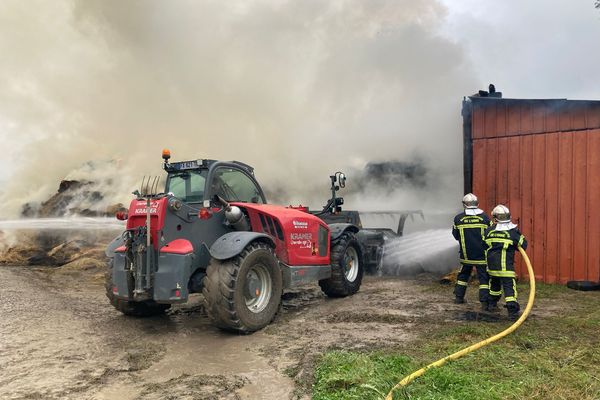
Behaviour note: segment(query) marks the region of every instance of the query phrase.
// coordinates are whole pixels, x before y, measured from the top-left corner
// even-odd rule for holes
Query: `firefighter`
[[[514,255],[519,245],[525,250],[527,246],[526,239],[517,228],[516,224],[512,223],[509,209],[503,205],[497,205],[492,212],[495,224],[486,230],[485,235],[485,241],[487,245],[486,257],[488,272],[490,276],[488,306],[488,311],[498,311],[497,304],[503,292],[504,293],[509,319],[516,320],[519,316],[519,305],[517,301],[517,291],[515,278],[516,276],[514,266]]]
[[[489,278],[486,270],[485,251],[485,244],[483,240],[484,231],[490,226],[490,219],[482,210],[478,208],[478,199],[474,194],[470,193],[463,197],[462,203],[465,211],[455,216],[452,232],[453,236],[460,243],[459,254],[460,262],[462,266],[457,278],[457,283],[454,292],[455,298],[454,302],[460,304],[465,302],[464,298],[473,267],[476,267],[479,284],[479,300],[483,309],[487,309],[488,304]]]

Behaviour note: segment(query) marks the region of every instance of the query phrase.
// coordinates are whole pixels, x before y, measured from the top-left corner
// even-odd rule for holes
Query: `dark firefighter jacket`
[[[509,230],[496,230],[496,224],[485,231],[485,241],[487,245],[486,255],[488,272],[490,276],[503,277],[515,277],[514,262],[514,255],[519,245],[525,250],[527,246],[527,240],[516,227]]]
[[[476,215],[466,215],[464,212],[455,216],[452,232],[455,239],[459,241],[460,246],[459,255],[461,264],[484,265],[486,264],[485,252],[484,233],[486,229],[490,227],[490,218],[484,213]]]

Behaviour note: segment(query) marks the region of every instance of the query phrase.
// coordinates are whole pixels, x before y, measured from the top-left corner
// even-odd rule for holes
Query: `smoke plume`
[[[415,190],[402,184],[383,195],[357,186],[362,185],[349,174],[348,188],[359,194],[350,198],[353,208],[453,208],[462,190],[460,100],[477,88],[460,46],[441,36],[438,30],[447,13],[436,0],[320,1],[240,1],[166,2],[157,0],[117,2],[95,0],[22,2],[10,0],[0,3],[0,52],[4,55],[0,73],[0,133],[4,150],[0,179],[5,181],[1,195],[4,206],[0,217],[14,217],[25,202],[42,201],[55,191],[61,179],[95,180],[119,202],[127,203],[143,174],[161,175],[160,149],[170,147],[174,160],[204,158],[241,160],[255,166],[257,178],[279,201],[320,205],[328,194],[328,175],[337,170],[361,171],[368,162],[421,160],[427,171],[428,183]]]

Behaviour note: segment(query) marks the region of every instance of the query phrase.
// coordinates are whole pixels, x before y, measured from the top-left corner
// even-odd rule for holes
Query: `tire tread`
[[[258,250],[266,250],[274,257],[272,248],[263,242],[253,242],[246,247],[240,254],[231,259],[223,261],[212,259],[207,268],[203,291],[205,310],[209,318],[215,326],[223,330],[232,331],[243,333],[250,333],[256,330],[242,322],[235,308],[235,293],[239,272],[246,257]],[[269,323],[276,317],[277,311],[268,322]],[[273,296],[280,296],[280,294],[274,293]]]
[[[345,232],[331,245],[331,260],[332,276],[327,279],[320,280],[319,284],[323,292],[330,297],[345,297],[358,292],[362,281],[363,273],[363,266],[362,253],[358,241],[353,233],[349,232]],[[349,282],[346,278],[344,270],[340,263],[345,254],[346,250],[349,246],[354,247],[357,252],[359,259],[359,272],[354,282]]]

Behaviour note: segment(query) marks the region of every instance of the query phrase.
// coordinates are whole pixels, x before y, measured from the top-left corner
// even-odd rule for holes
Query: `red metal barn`
[[[545,100],[509,99],[473,96],[463,100],[464,163],[465,193],[472,192],[479,196],[481,208],[489,215],[496,204],[506,204],[510,209],[514,220],[528,239],[530,246],[527,251],[532,261],[538,280],[550,283],[564,283],[569,280],[600,280],[600,101],[586,101],[559,99]],[[517,268],[522,277],[524,269],[519,261]]]

